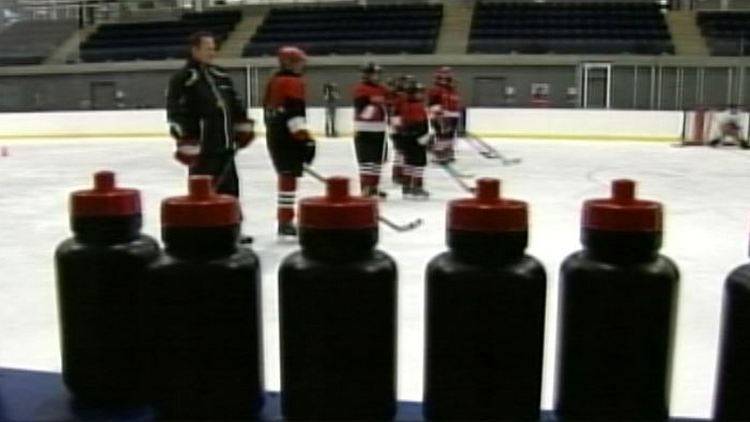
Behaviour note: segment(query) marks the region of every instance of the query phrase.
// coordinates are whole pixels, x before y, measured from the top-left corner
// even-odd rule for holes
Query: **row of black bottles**
[[[240,214],[237,200],[213,193],[210,177],[191,177],[189,195],[166,199],[162,204],[162,252],[155,240],[141,234],[140,198],[137,190],[116,188],[112,172],[96,173],[94,189],[71,194],[71,221],[74,237],[61,245],[56,254],[64,380],[75,399],[83,405],[108,408],[151,403],[161,419],[253,420],[263,405],[262,336],[259,259],[249,248],[238,245]],[[501,197],[499,180],[481,179],[476,198],[452,201],[448,206],[447,235],[449,250],[433,259],[427,267],[424,414],[428,420],[534,420],[539,419],[547,280],[542,264],[524,253],[528,242],[528,205]],[[330,178],[325,196],[303,199],[300,204],[300,250],[285,258],[279,270],[282,412],[288,420],[389,420],[396,414],[397,277],[395,260],[377,249],[378,211],[375,200],[349,196],[348,179]],[[585,202],[582,233],[583,250],[568,257],[561,269],[558,357],[555,409],[562,419],[666,419],[678,281],[677,266],[659,254],[662,236],[662,206],[658,203],[636,199],[633,181],[614,181],[612,198]],[[750,265],[738,269],[728,281],[715,415],[722,420],[750,419],[750,411],[742,400],[750,390],[750,317]]]

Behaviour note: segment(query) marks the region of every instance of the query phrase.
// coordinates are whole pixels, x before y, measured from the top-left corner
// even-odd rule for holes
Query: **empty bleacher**
[[[609,2],[583,3],[504,3],[480,2],[475,9],[469,44],[469,53],[504,54],[514,53],[527,54],[544,54],[548,53],[565,54],[675,54],[667,25],[661,8],[656,3],[627,3]]]
[[[30,20],[15,23],[3,29],[0,33],[0,65],[27,65],[40,64],[60,44],[73,34],[76,29],[76,21],[72,20]]]
[[[400,5],[289,7],[271,9],[261,25],[242,51],[244,56],[255,56],[272,55],[282,45],[296,45],[306,50],[308,54],[317,55],[337,54],[341,55],[378,54],[430,54],[434,51],[443,12],[442,5]]]
[[[705,39],[708,47],[712,55],[721,56],[743,56],[750,55],[750,12],[726,12],[713,11],[709,12],[700,12],[697,16],[698,24]]]
[[[179,20],[110,24],[104,24],[81,45],[80,54],[82,60],[88,62],[143,60],[156,60],[184,58],[186,54],[186,42],[190,34],[200,31],[208,31],[214,34],[219,44],[224,40],[243,16],[239,10],[226,10],[197,13],[186,13]]]

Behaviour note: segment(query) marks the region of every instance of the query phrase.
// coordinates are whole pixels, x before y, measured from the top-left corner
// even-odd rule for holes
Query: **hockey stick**
[[[400,232],[404,232],[409,231],[415,229],[423,224],[423,220],[419,218],[409,223],[402,225],[400,225],[385,217],[379,214],[378,219],[379,221],[395,231]],[[311,168],[310,166],[306,165],[303,168],[304,173],[308,174],[313,178],[323,183],[327,183],[327,178]]]
[[[471,193],[475,193],[475,188],[466,183],[463,179],[463,175],[454,168],[450,163],[444,162],[440,163],[439,161],[438,165],[445,170],[449,177],[455,181],[461,188],[467,192]]]
[[[509,158],[500,153],[500,152],[491,145],[477,136],[468,132],[467,131],[464,139],[469,143],[472,148],[485,158],[492,159],[497,159],[501,161],[502,165],[507,166],[519,164],[522,161],[521,158]]]
[[[231,155],[219,174],[214,180],[213,187],[217,190],[219,186],[223,183],[229,173],[229,171],[233,164],[237,153],[236,149],[232,151]]]

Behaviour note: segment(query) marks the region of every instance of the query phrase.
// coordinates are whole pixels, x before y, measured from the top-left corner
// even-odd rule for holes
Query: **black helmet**
[[[380,66],[373,62],[369,62],[361,67],[360,69],[363,74],[368,75],[375,73],[378,73],[382,72],[382,68]]]
[[[410,79],[412,80],[407,80],[406,87],[406,92],[409,94],[415,94],[424,91],[424,85],[419,82],[415,79]]]

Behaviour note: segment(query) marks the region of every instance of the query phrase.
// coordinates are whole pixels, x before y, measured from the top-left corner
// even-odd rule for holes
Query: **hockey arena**
[[[257,307],[262,389],[271,394],[257,420],[292,418],[291,401],[284,405],[284,375],[300,368],[284,362],[283,346],[305,337],[281,332],[295,311],[282,309],[280,275],[308,230],[297,208],[307,198],[326,194],[325,182],[315,177],[346,176],[352,195],[376,201],[380,218],[378,249],[389,255],[397,265],[394,366],[396,409],[392,420],[431,420],[422,414],[427,378],[428,263],[448,248],[451,200],[472,198],[479,179],[500,179],[500,196],[528,203],[528,254],[539,261],[546,275],[539,356],[539,406],[542,420],[566,420],[560,392],[562,301],[573,310],[572,289],[563,295],[560,283],[571,274],[564,263],[589,240],[585,200],[611,198],[614,180],[635,180],[637,199],[663,204],[652,232],[664,235],[659,253],[673,261],[680,273],[663,321],[638,319],[644,331],[661,323],[673,330],[664,339],[666,357],[653,351],[660,346],[638,340],[639,328],[613,324],[597,343],[621,345],[637,365],[666,361],[665,376],[650,384],[615,368],[633,363],[612,359],[612,372],[600,373],[605,388],[643,384],[640,396],[613,402],[626,407],[586,416],[601,420],[640,420],[654,418],[644,405],[661,391],[671,420],[742,420],[742,412],[717,416],[719,383],[727,381],[726,395],[750,393],[750,352],[741,346],[723,358],[734,362],[732,379],[719,377],[722,347],[730,347],[727,276],[748,261],[750,238],[750,192],[747,188],[750,87],[744,26],[750,23],[744,0],[638,0],[228,1],[123,1],[7,0],[0,3],[0,96],[0,207],[4,231],[0,239],[0,421],[154,420],[154,413],[131,412],[133,401],[87,408],[74,400],[76,386],[63,385],[63,353],[72,353],[74,324],[63,335],[62,276],[61,244],[77,226],[72,192],[93,188],[95,172],[113,171],[117,186],[140,190],[144,234],[156,238],[165,257],[164,199],[187,194],[194,144],[206,146],[206,140],[181,137],[190,124],[170,107],[170,78],[183,67],[188,35],[204,29],[214,33],[219,47],[215,62],[229,76],[243,109],[226,141],[237,142],[240,124],[251,122],[254,139],[231,150],[238,178],[241,235],[258,259]],[[305,129],[293,113],[280,125],[269,116],[270,88],[285,45],[305,51],[304,85]],[[393,117],[408,119],[409,114],[361,94],[360,82],[380,85],[410,74],[415,101],[424,109],[423,134],[399,129]],[[271,146],[279,136],[314,145],[314,159],[304,162],[293,193]],[[412,136],[428,160],[421,171],[407,159],[407,180],[426,194],[418,195],[392,174],[402,152],[392,135]],[[384,135],[382,162],[367,161],[354,139],[374,127]],[[658,294],[647,286],[633,294],[636,300],[597,307],[620,312],[627,303],[635,315],[659,306]],[[346,335],[311,324],[291,331],[317,330],[307,364],[330,343],[347,343]],[[430,91],[448,69],[461,106],[431,103]],[[93,293],[77,304],[107,320],[117,300]],[[637,274],[659,272],[646,261],[607,263],[611,271],[623,270],[636,284]],[[231,389],[236,379],[218,385],[207,370],[198,397],[213,397],[213,390]],[[186,311],[197,315],[186,331],[211,335],[201,309]],[[114,269],[84,269],[80,275],[105,284]],[[87,363],[101,371],[106,360],[94,339],[82,347],[101,360]],[[232,341],[206,355],[237,359]],[[350,288],[351,303],[341,307],[343,314],[367,301]],[[448,137],[440,120],[455,112],[456,128]],[[743,291],[737,289],[733,311],[744,317]],[[585,310],[585,319],[607,321],[612,315]],[[136,337],[122,334],[121,347],[138,348]],[[175,298],[163,315],[171,319],[180,300]],[[497,325],[524,325],[509,314]],[[514,348],[522,340],[503,338],[500,347]],[[226,391],[217,412],[232,408]],[[502,411],[482,420],[515,419]],[[300,237],[280,229],[287,223],[300,231]],[[87,382],[108,384],[91,371]],[[298,102],[275,106],[282,115]],[[315,391],[315,397],[338,397],[335,392]],[[356,362],[360,354],[329,359]],[[371,18],[389,19],[378,31]],[[373,118],[370,106],[382,107],[382,116]],[[449,161],[442,154],[440,141],[452,152]],[[513,355],[520,363],[535,350]],[[362,381],[364,396],[376,381]],[[218,275],[202,280],[209,285],[222,280]],[[290,197],[297,212],[289,220]],[[464,296],[455,293],[457,310]],[[334,17],[356,21],[348,26]],[[471,375],[488,383],[486,374]],[[625,220],[604,219],[615,226]]]

